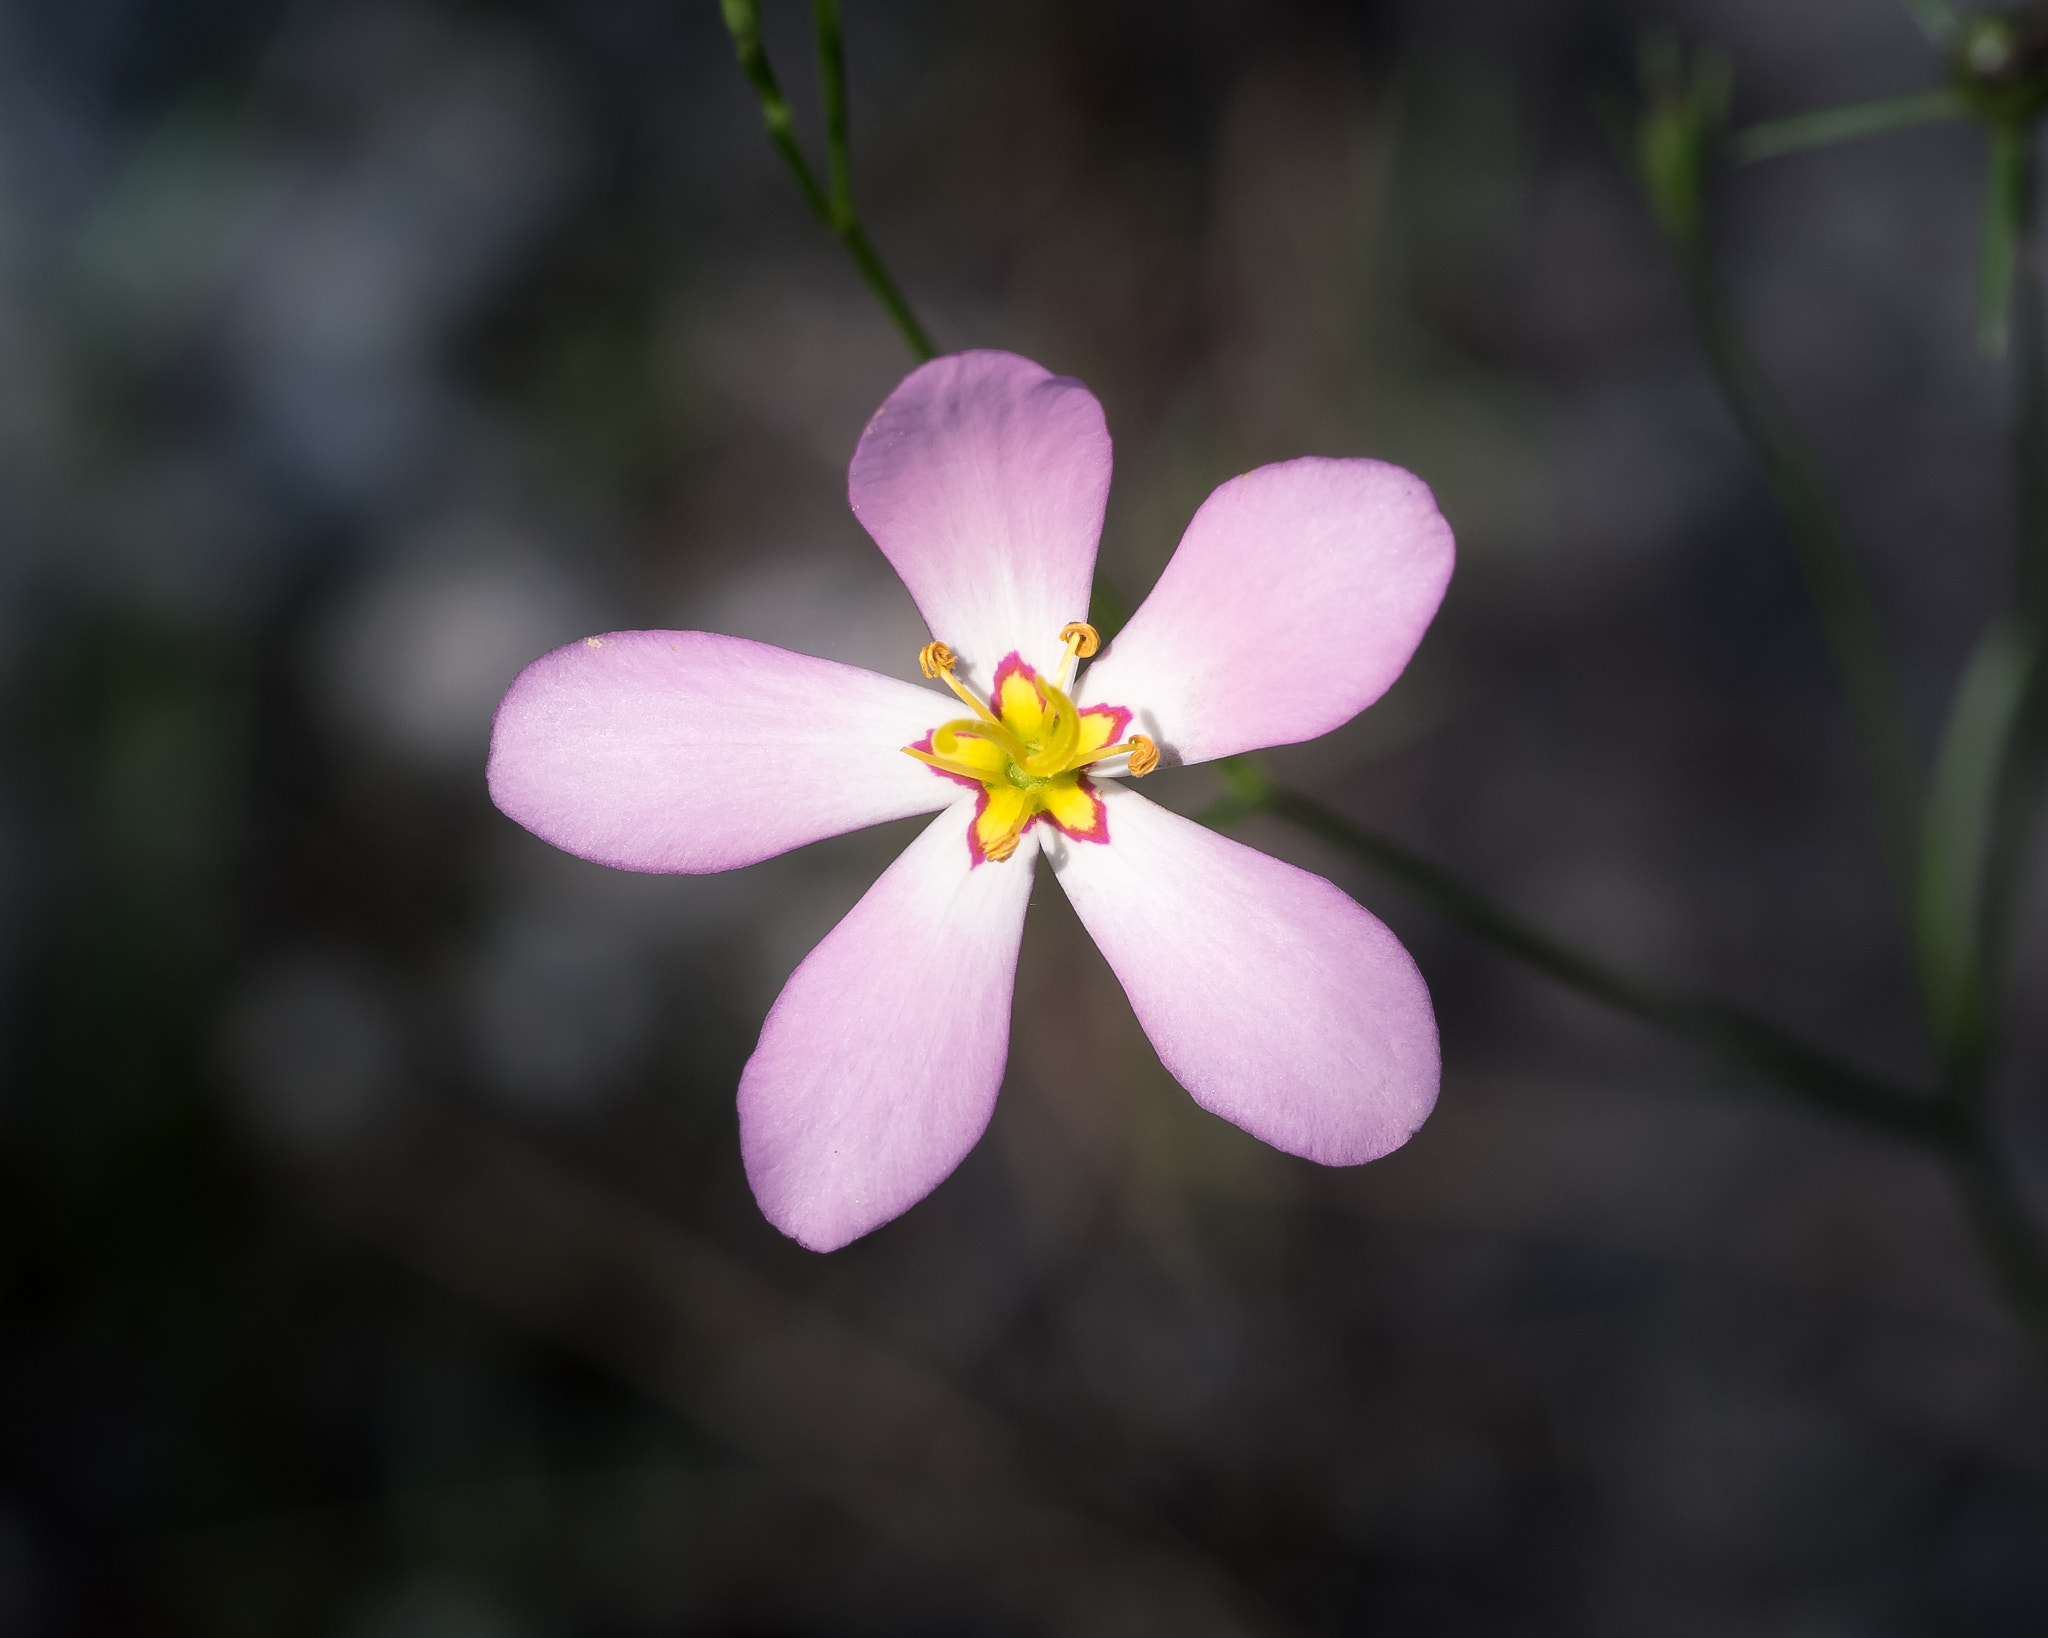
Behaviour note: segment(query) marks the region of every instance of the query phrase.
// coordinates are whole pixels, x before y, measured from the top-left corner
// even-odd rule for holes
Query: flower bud
[[[2030,120],[2048,109],[2048,3],[2018,9],[1981,12],[1968,17],[1959,27],[1950,54],[1950,76],[1955,89],[1979,117],[2002,123]]]

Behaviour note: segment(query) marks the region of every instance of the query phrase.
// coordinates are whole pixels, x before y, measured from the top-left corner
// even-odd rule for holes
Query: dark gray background
[[[1130,1633],[2009,1634],[2048,1620],[2048,1397],[1932,1164],[1790,1110],[1505,963],[1351,864],[1270,823],[1245,838],[1333,876],[1398,928],[1436,995],[1447,1059],[1442,1105],[1408,1149],[1370,1168],[1319,1172],[1197,1111],[1164,1074],[1060,895],[1042,879],[1023,953],[1009,1076],[993,1129],[955,1177],[904,1219],[830,1259],[802,1253],[759,1220],[738,1165],[732,1089],[779,983],[916,827],[834,840],[727,878],[630,877],[558,855],[493,812],[481,783],[491,706],[527,659],[595,629],[704,626],[910,675],[923,627],[843,502],[853,440],[910,359],[770,154],[710,3],[19,0],[0,9],[0,642],[8,752],[0,808],[0,1631],[490,1638],[577,1634]],[[1878,1068],[1925,1072],[1858,767],[1785,535],[1692,347],[1676,288],[1597,121],[1652,23],[1731,50],[1741,119],[1929,86],[1940,70],[1901,8],[1878,0],[851,3],[856,178],[877,242],[942,347],[1009,346],[1090,383],[1118,446],[1103,567],[1135,600],[1216,482],[1270,458],[1372,453],[1420,471],[1459,532],[1459,575],[1421,655],[1387,701],[1274,768],[1615,958],[1749,1002]],[[1754,168],[1720,189],[1722,258],[1768,369],[1817,445],[1895,635],[1918,743],[1932,742],[1959,661],[2002,595],[2006,543],[2004,378],[1972,350],[1981,139],[1944,127]],[[2022,1152],[2047,1144],[2038,895],[2003,1097]],[[770,40],[808,138],[817,131],[805,7],[769,0]],[[1193,812],[1216,788],[1191,770],[1147,789]]]

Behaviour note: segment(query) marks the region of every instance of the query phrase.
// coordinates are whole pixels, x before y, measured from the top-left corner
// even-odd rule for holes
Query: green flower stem
[[[1912,916],[1919,783],[1907,740],[1886,647],[1871,598],[1831,507],[1817,469],[1752,359],[1714,273],[1708,235],[1707,188],[1711,158],[1721,142],[1729,102],[1730,70],[1718,54],[1700,53],[1689,66],[1675,37],[1655,34],[1644,41],[1640,67],[1644,99],[1627,152],[1682,281],[1702,348],[1739,427],[1759,457],[1784,515],[1842,681],[1875,796],[1881,840],[1901,909]]]
[[[758,0],[721,0],[721,9],[742,70],[758,97],[770,143],[784,160],[813,214],[830,227],[831,209],[795,138],[790,108],[779,87],[761,41]]]
[[[1705,64],[1683,122],[1646,129],[1639,154],[1661,225],[1680,261],[1704,349],[1740,426],[1758,453],[1787,516],[1850,701],[1877,794],[1886,851],[1909,907],[1937,928],[1922,949],[1969,950],[1969,881],[1986,855],[1979,1007],[1987,1010],[2048,758],[2048,667],[2030,663],[2048,629],[2048,354],[2034,213],[2031,133],[1994,147],[1992,208],[1987,233],[1987,314],[2016,311],[2020,619],[1974,662],[1960,693],[1926,827],[1942,837],[1916,850],[1916,781],[1876,614],[1812,465],[1750,358],[1710,271],[1701,225],[1701,138],[1726,93],[1725,70]],[[1203,818],[1220,827],[1262,811],[1289,822],[1399,882],[1466,930],[1596,1001],[1700,1047],[1816,1109],[1942,1154],[1953,1166],[1980,1237],[2014,1308],[2048,1362],[2048,1251],[1990,1137],[1978,1085],[1951,1068],[1942,1100],[1863,1072],[1745,1010],[1645,982],[1525,922],[1418,854],[1303,795],[1273,787],[1254,765],[1236,758],[1224,766],[1234,791]],[[790,113],[761,43],[758,0],[720,0],[741,67],[759,99],[767,132],[815,217],[838,237],[920,363],[936,352],[866,235],[853,204],[843,42],[837,0],[813,0],[827,142],[827,182],[821,187],[795,138]],[[1752,129],[1736,145],[1751,159],[1955,114],[1949,92],[1838,109]],[[1990,842],[1982,840],[1988,747],[2010,732]],[[1929,1019],[1977,1018],[1946,968],[1947,991],[1929,982]],[[1123,600],[1098,576],[1091,612],[1107,637],[1123,622]],[[1906,0],[1933,38],[1953,34],[1956,20],[1942,0]]]
[[[1940,1147],[1948,1141],[1943,1108],[1931,1097],[1867,1073],[1738,1008],[1645,982],[1531,925],[1406,846],[1345,817],[1307,796],[1272,785],[1253,766],[1236,760],[1225,771],[1235,790],[1203,816],[1204,822],[1221,828],[1260,811],[1285,820],[1394,880],[1465,930],[1596,1001],[1699,1046],[1818,1109],[1923,1147]]]
[[[2038,802],[2048,705],[2040,662],[2048,571],[2048,363],[2045,355],[2032,121],[2007,118],[1988,121],[1989,172],[1980,281],[1980,339],[1987,353],[2009,352],[2013,373],[2014,615],[1986,632],[1964,671],[1939,752],[1921,832],[1915,931],[1931,1026],[1942,1052],[1948,1094],[1978,1119],[1994,1041],[2000,968]]]
[[[759,0],[721,0],[721,9],[741,67],[759,100],[770,142],[785,161],[813,215],[841,241],[867,285],[889,315],[913,355],[922,363],[936,356],[936,349],[878,256],[859,219],[852,196],[844,53],[837,0],[814,0],[813,11],[827,133],[827,186],[821,186],[796,141],[789,107],[772,70],[761,38]]]
[[[1310,797],[1273,785],[1253,763],[1233,758],[1222,766],[1232,792],[1201,817],[1220,829],[1260,812],[1285,820],[1398,883],[1468,932],[1595,1001],[1696,1046],[1809,1107],[1927,1151],[1947,1163],[2011,1310],[2048,1366],[2048,1246],[2027,1209],[2017,1183],[1997,1148],[1980,1104],[1924,1093],[1867,1073],[1738,1007],[1648,983],[1532,925],[1401,843],[1350,820]]]
[[[844,51],[837,0],[814,0],[814,19],[827,130],[830,214],[825,220],[842,241],[868,285],[892,319],[913,355],[922,363],[936,357],[936,349],[869,241],[853,205]]]
[[[821,92],[827,139],[828,184],[831,222],[835,228],[854,219],[843,35],[836,0],[814,0],[813,13]]]
[[[1827,109],[1759,124],[1733,136],[1730,152],[1740,162],[1746,163],[1908,127],[1968,117],[1968,108],[1956,91],[1944,88]]]

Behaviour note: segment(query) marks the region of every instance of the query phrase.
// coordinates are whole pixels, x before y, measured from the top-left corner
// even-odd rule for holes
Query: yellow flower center
[[[1128,772],[1140,778],[1157,766],[1160,755],[1150,738],[1137,734],[1113,743],[1129,721],[1129,710],[1108,705],[1079,709],[1063,688],[1076,659],[1091,656],[1100,645],[1094,628],[1076,622],[1061,632],[1065,653],[1056,678],[1041,677],[1015,653],[998,666],[992,698],[986,705],[954,676],[955,656],[946,643],[934,641],[920,651],[920,666],[926,676],[942,679],[975,715],[946,722],[934,730],[924,745],[905,747],[905,752],[951,778],[980,787],[983,792],[969,839],[976,862],[1005,860],[1015,853],[1023,834],[1041,814],[1076,839],[1107,840],[1106,813],[1085,775],[1088,768],[1113,757],[1128,756]]]

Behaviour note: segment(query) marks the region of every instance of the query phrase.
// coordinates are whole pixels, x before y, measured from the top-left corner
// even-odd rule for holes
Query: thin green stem
[[[830,206],[796,140],[790,110],[769,63],[761,37],[758,0],[721,0],[721,8],[740,66],[759,100],[769,141],[787,165],[810,211],[829,227],[832,222]]]
[[[1936,1154],[1946,1162],[1964,1199],[1973,1226],[2016,1318],[2048,1365],[2048,1247],[1992,1137],[1981,1101],[1930,1095],[1870,1074],[1741,1008],[1643,981],[1525,921],[1411,849],[1298,793],[1275,787],[1251,764],[1225,765],[1234,792],[1203,816],[1204,822],[1224,827],[1260,811],[1285,820],[1395,881],[1466,931],[1594,1001],[1705,1050],[1740,1071],[1790,1094],[1806,1106]]]
[[[1911,915],[1919,782],[1910,751],[1886,645],[1873,602],[1838,523],[1817,470],[1747,350],[1735,320],[1707,264],[1703,247],[1681,247],[1681,264],[1702,348],[1739,426],[1762,463],[1788,525],[1846,695],[1875,798],[1882,843],[1903,910]]]
[[[884,266],[862,227],[856,221],[839,235],[867,284],[888,313],[909,350],[919,363],[927,362],[937,356],[937,351]]]
[[[1284,819],[1399,883],[1463,929],[1593,1000],[1698,1046],[1820,1110],[1916,1145],[1935,1146],[1946,1141],[1942,1109],[1931,1097],[1872,1075],[1739,1008],[1645,982],[1523,920],[1421,855],[1302,794],[1272,786],[1253,770],[1240,764],[1229,771],[1237,791],[1204,816],[1204,822],[1224,826],[1258,811]]]
[[[853,203],[844,46],[837,0],[814,0],[814,21],[827,134],[830,211],[825,220],[842,241],[866,283],[892,319],[912,354],[922,363],[936,357],[936,349],[880,259],[858,217]]]
[[[1734,135],[1730,145],[1733,156],[1743,164],[1913,126],[1968,117],[1969,109],[1955,91],[1945,88],[1846,105],[1758,124]]]
[[[1988,354],[2009,353],[2013,372],[2014,614],[1985,635],[1964,672],[1938,756],[1921,833],[1916,943],[1933,1031],[1942,1049],[1949,1095],[1974,1112],[1982,1102],[1993,1048],[2001,958],[2040,778],[2043,700],[2040,660],[2044,626],[2041,596],[2048,553],[2048,389],[2031,123],[2001,118],[1989,122],[1988,183],[1980,281],[1980,342]]]
[[[814,0],[813,12],[827,134],[827,186],[821,186],[796,141],[789,107],[771,67],[761,38],[758,0],[721,0],[721,9],[741,67],[759,100],[770,142],[785,161],[807,205],[819,222],[839,238],[863,279],[896,326],[910,351],[921,363],[937,356],[934,346],[876,252],[859,219],[853,202],[843,40],[836,0]]]
[[[1720,144],[1729,105],[1730,70],[1719,54],[1699,53],[1689,67],[1676,39],[1654,35],[1644,42],[1640,67],[1644,99],[1624,157],[1632,164],[1680,274],[1702,348],[1742,432],[1759,457],[1785,516],[1842,682],[1876,801],[1880,839],[1899,905],[1909,924],[1914,908],[1914,866],[1919,784],[1876,611],[1812,460],[1750,355],[1714,273],[1708,235],[1707,189],[1711,157]]]
[[[844,47],[837,0],[814,0],[813,13],[826,134],[831,225],[841,231],[854,221]]]
[[[1955,958],[1975,966],[1947,1055],[1944,1101],[1952,1134],[1949,1157],[1974,1227],[2016,1317],[2048,1365],[2048,1247],[1997,1140],[1988,1087],[2006,951],[2036,828],[2048,741],[2048,667],[2042,659],[2048,636],[2048,351],[2033,119],[1991,122],[1990,180],[1983,254],[1981,319],[1986,350],[2009,348],[2013,372],[2014,612],[1985,638],[1965,674],[1930,796],[1925,843],[1930,871],[1947,868],[1949,903],[1929,906],[1949,920]],[[1937,921],[1921,927],[1923,963],[1944,953]]]

